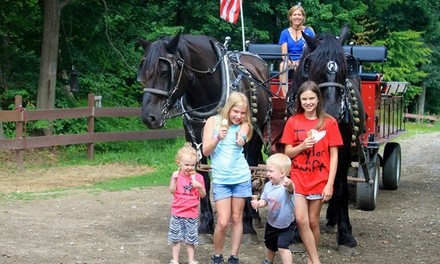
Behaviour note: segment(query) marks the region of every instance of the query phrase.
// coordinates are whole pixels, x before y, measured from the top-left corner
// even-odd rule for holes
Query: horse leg
[[[199,234],[199,244],[212,244],[213,242],[214,224],[214,220],[213,211],[210,199],[210,195],[211,185],[209,174],[208,172],[198,172],[203,175],[205,185],[206,195],[203,199],[200,199],[200,207],[199,226],[198,230]],[[206,165],[206,158],[203,158],[202,161]]]
[[[257,232],[256,231],[253,227],[253,223],[252,222],[253,220],[251,216],[253,210],[254,213],[255,211],[256,210],[252,208],[251,203],[251,198],[246,198],[245,207],[244,205],[243,214],[243,229],[242,244],[247,245],[254,244],[254,245],[258,244]]]
[[[257,233],[253,226],[253,217],[261,220],[259,214],[252,208],[251,203],[251,199],[247,197],[243,212],[243,233],[242,244],[258,244]],[[249,165],[252,166],[257,166],[260,158],[262,159],[261,149],[262,145],[256,138],[259,135],[254,135],[248,143],[245,146],[244,152]]]
[[[352,228],[349,217],[348,208],[349,194],[347,178],[348,169],[350,165],[351,159],[351,148],[349,144],[345,144],[344,146],[340,148],[339,157],[340,155],[339,161],[338,168],[335,180],[335,185],[338,189],[335,193],[337,194],[338,218],[338,224],[336,237],[338,245],[338,251],[343,254],[351,254],[350,249],[356,247],[357,243],[352,233]]]
[[[326,216],[327,222],[324,231],[328,233],[333,233],[338,221],[338,201],[336,197],[337,197],[341,196],[335,192],[341,190],[340,186],[336,188],[336,182],[335,180],[334,189],[334,196],[329,200],[328,205],[326,212]]]

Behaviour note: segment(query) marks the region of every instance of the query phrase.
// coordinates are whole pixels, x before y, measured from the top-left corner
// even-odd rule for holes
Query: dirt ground
[[[166,242],[171,196],[165,187],[155,187],[116,192],[71,191],[56,198],[43,196],[28,202],[24,201],[0,202],[0,263],[169,263],[170,251]],[[397,191],[380,190],[378,196],[378,205],[374,211],[359,211],[351,204],[350,213],[353,232],[359,244],[354,254],[342,255],[338,253],[334,234],[322,232],[319,252],[323,263],[440,263],[440,254],[438,248],[440,244],[440,185],[439,181],[440,161],[440,133],[420,135],[400,141],[402,149],[402,175],[400,187]],[[48,188],[88,184],[105,178],[140,174],[149,169],[144,167],[125,167],[119,164],[91,167],[56,168],[44,170],[27,170],[21,173],[0,172],[0,192],[5,193],[43,190]],[[264,254],[263,229],[258,229],[259,244],[253,245],[243,245],[240,254],[241,263],[260,264]],[[212,245],[199,245],[196,250],[196,256],[201,264],[209,263],[209,258],[212,253]],[[294,263],[306,263],[306,254],[294,253]],[[181,255],[181,263],[186,263],[186,253],[182,248]],[[265,215],[265,210],[261,209],[263,220]],[[224,252],[228,255],[228,247]],[[280,263],[278,258],[275,263]]]

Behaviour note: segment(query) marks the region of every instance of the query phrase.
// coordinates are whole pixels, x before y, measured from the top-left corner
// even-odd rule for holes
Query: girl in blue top
[[[281,50],[282,54],[287,54],[289,55],[282,60],[284,61],[280,63],[280,80],[282,88],[283,94],[286,95],[287,91],[287,77],[288,69],[295,69],[298,65],[299,60],[306,45],[306,43],[302,35],[302,32],[314,38],[315,34],[313,28],[304,25],[306,19],[306,15],[304,10],[300,3],[291,8],[288,12],[288,18],[290,25],[290,27],[283,30],[280,36],[279,43],[281,46]]]
[[[226,231],[231,221],[231,255],[227,263],[238,263],[238,254],[243,232],[242,216],[246,198],[251,196],[252,192],[251,179],[251,173],[247,162],[243,153],[243,147],[248,139],[252,137],[252,127],[250,121],[249,103],[245,94],[238,92],[232,92],[229,96],[220,114],[208,118],[203,129],[202,151],[205,156],[211,156],[212,180],[213,184],[212,189],[217,215],[217,221],[214,233],[214,255],[211,260],[211,264],[223,263],[223,258],[222,254],[224,247]]]

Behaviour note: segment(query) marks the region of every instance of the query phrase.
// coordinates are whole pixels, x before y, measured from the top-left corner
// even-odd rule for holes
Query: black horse
[[[265,62],[255,55],[245,52],[235,52],[227,51],[227,40],[223,45],[209,36],[184,35],[178,34],[172,38],[164,37],[152,43],[144,40],[139,41],[144,48],[144,56],[139,67],[138,78],[144,85],[144,91],[141,116],[144,123],[151,129],[163,128],[166,119],[170,117],[170,112],[177,103],[183,117],[186,139],[191,142],[197,148],[201,164],[207,164],[207,159],[201,155],[201,135],[204,123],[207,118],[218,113],[219,108],[223,106],[230,91],[235,90],[243,92],[248,96],[251,108],[252,120],[255,134],[245,146],[245,152],[249,165],[256,166],[262,162],[263,129],[270,117],[271,105],[270,97],[265,82],[269,77],[269,71]],[[213,212],[210,200],[210,179],[208,173],[201,172],[204,176],[207,195],[201,202],[201,209],[199,231],[202,243],[209,243],[214,230]],[[256,238],[256,232],[252,225],[252,216],[255,212],[250,205],[250,199],[246,203],[243,215],[244,227],[244,242],[251,242]]]
[[[297,69],[294,74],[294,79],[288,93],[288,109],[291,115],[295,107],[295,102],[298,88],[305,80],[311,80],[317,83],[321,89],[323,100],[323,109],[338,120],[339,129],[344,143],[339,149],[339,161],[334,186],[334,193],[327,210],[327,226],[337,226],[337,242],[340,250],[343,246],[353,248],[358,244],[352,234],[352,228],[349,218],[348,209],[349,193],[347,179],[348,170],[351,165],[352,157],[351,147],[353,140],[360,149],[359,137],[364,128],[365,116],[364,109],[360,95],[360,80],[357,70],[356,60],[349,55],[345,55],[342,45],[349,36],[349,26],[343,26],[339,38],[329,34],[319,34],[314,38],[303,34],[308,46],[304,52]]]

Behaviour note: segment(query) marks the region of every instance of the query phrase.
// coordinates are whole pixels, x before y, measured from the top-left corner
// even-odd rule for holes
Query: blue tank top
[[[251,173],[243,152],[243,148],[235,143],[237,134],[240,129],[240,125],[234,125],[229,126],[227,136],[219,142],[214,150],[211,154],[212,182],[218,184],[236,184],[245,182],[251,180]],[[216,136],[218,130],[214,129],[214,136]]]

